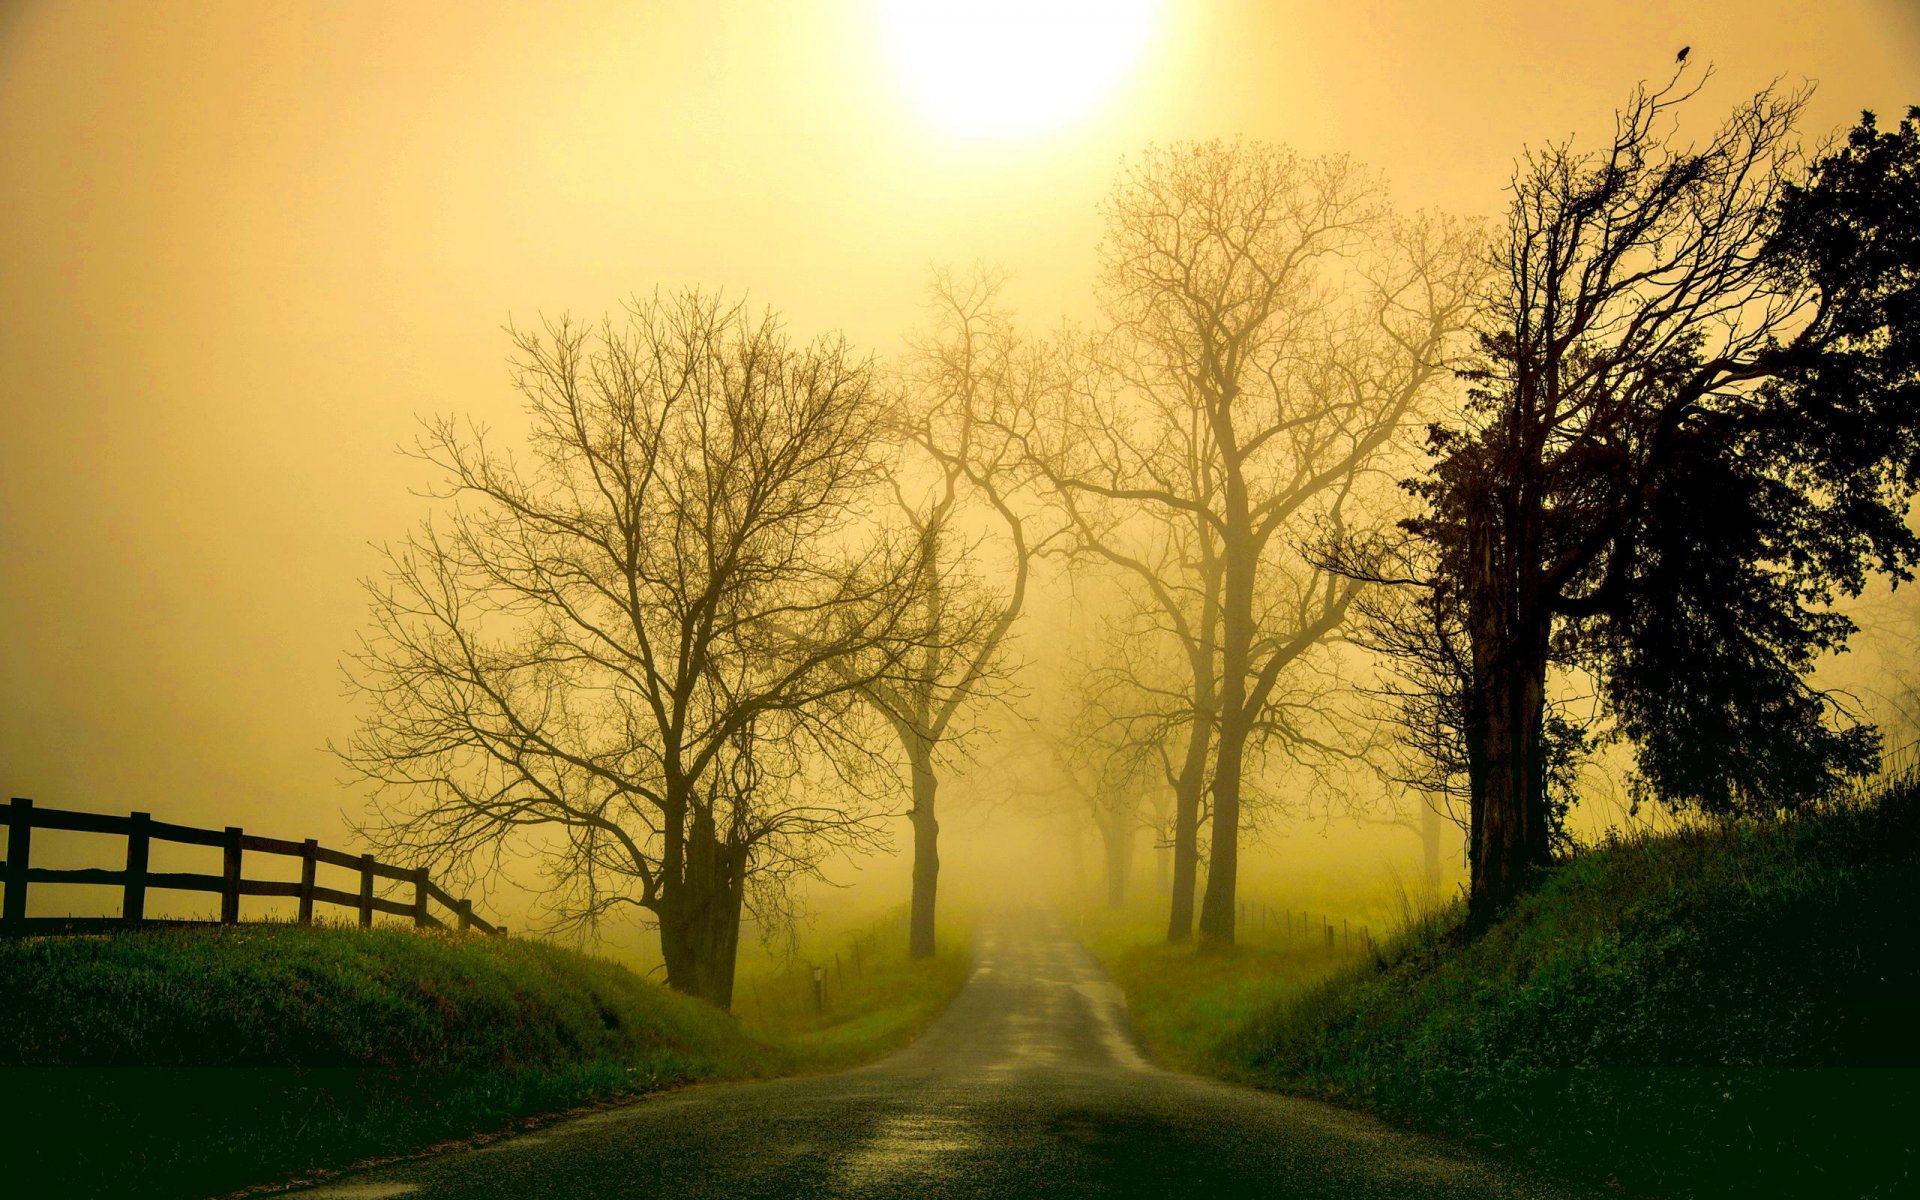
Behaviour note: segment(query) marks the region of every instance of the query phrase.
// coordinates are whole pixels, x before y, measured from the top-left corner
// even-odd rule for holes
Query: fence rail
[[[298,899],[298,923],[311,925],[316,902],[357,910],[360,926],[371,926],[375,912],[412,918],[416,926],[504,934],[507,929],[475,916],[470,899],[454,897],[433,882],[427,870],[380,863],[371,854],[355,855],[320,846],[314,839],[294,841],[249,834],[238,826],[215,830],[160,821],[141,811],[125,816],[38,807],[29,799],[15,798],[0,813],[0,825],[8,829],[7,856],[0,868],[5,900],[0,901],[0,935],[109,929],[140,925],[211,923],[148,918],[145,914],[147,892],[160,889],[214,893],[221,897],[220,924],[237,924],[242,895]],[[125,863],[123,868],[51,868],[30,866],[32,835],[35,828],[125,836]],[[122,888],[122,914],[117,917],[28,917],[27,892],[32,883],[82,884]],[[150,845],[156,841],[220,848],[225,852],[220,874],[149,870]],[[298,858],[302,864],[299,882],[244,879],[244,856],[249,852]],[[358,892],[317,885],[316,870],[322,864],[360,872]],[[411,900],[375,896],[376,878],[414,884]],[[432,901],[449,911],[453,924],[431,913]]]

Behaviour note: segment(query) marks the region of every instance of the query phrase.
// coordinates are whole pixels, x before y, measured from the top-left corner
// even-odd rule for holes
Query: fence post
[[[131,817],[126,856],[126,875],[123,894],[123,919],[132,923],[143,922],[150,843],[150,814],[146,812],[133,812]]]
[[[361,855],[361,876],[358,909],[360,927],[365,928],[372,926],[373,911],[374,869],[375,861],[371,853]]]
[[[1324,928],[1327,950],[1332,951],[1335,947],[1335,932],[1330,924],[1326,924]]]
[[[26,922],[27,874],[30,856],[33,800],[15,797],[11,801],[8,816],[10,828],[6,866],[4,910],[0,918],[11,932],[24,932]]]
[[[416,927],[425,927],[429,924],[428,905],[428,886],[429,876],[426,867],[415,868],[412,874],[414,885],[413,917]]]
[[[224,828],[225,840],[222,892],[221,924],[236,924],[239,919],[240,885],[242,869],[241,827],[229,827]]]
[[[462,932],[471,929],[473,919],[472,908],[472,902],[470,898],[464,898],[459,902],[458,911],[458,927]]]
[[[298,920],[301,925],[311,925],[313,921],[314,894],[317,866],[317,840],[309,838],[303,841],[300,886]]]

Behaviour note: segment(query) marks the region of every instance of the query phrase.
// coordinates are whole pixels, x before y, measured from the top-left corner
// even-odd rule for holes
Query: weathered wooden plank
[[[222,890],[224,876],[207,873],[173,872],[148,872],[147,887],[151,889],[163,889],[212,892],[217,893]]]
[[[217,831],[156,820],[149,825],[149,836],[155,839],[177,843],[219,847],[224,845],[224,835]]]
[[[315,901],[333,904],[348,908],[356,908],[359,903],[359,897],[353,892],[316,885],[312,890]]]
[[[291,881],[242,880],[238,884],[238,890],[241,895],[296,898],[300,895],[301,887],[299,883]]]
[[[150,842],[149,828],[151,821],[150,813],[135,812],[131,815],[127,843],[122,919],[128,922],[138,922],[144,919],[145,899]]]
[[[131,822],[128,817],[69,810],[33,807],[29,801],[30,824],[38,828],[110,834],[125,834]]]
[[[319,846],[316,851],[316,860],[321,863],[357,871],[361,865],[361,856]]]
[[[361,855],[359,866],[361,873],[359,895],[357,900],[359,925],[364,928],[371,926],[373,913],[375,908],[374,887],[374,860],[371,854]]]
[[[240,884],[242,879],[242,844],[243,830],[239,827],[225,827],[221,920],[223,924],[236,924],[239,919]]]
[[[127,874],[124,870],[101,868],[29,868],[25,877],[32,882],[106,885],[121,886],[127,881]]]
[[[304,850],[302,842],[251,834],[243,834],[241,838],[242,850],[291,856],[300,856]]]
[[[13,798],[6,814],[10,827],[4,901],[0,911],[0,924],[12,932],[25,932],[27,917],[26,908],[31,847],[33,802],[28,798]]]
[[[302,846],[302,866],[299,887],[299,901],[298,922],[304,925],[312,924],[315,893],[316,868],[318,845],[315,839],[307,839]]]

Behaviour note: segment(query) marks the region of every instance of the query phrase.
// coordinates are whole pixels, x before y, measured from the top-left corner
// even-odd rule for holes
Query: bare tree
[[[547,904],[558,921],[590,925],[614,910],[642,910],[657,922],[669,985],[728,1006],[741,913],[756,880],[771,885],[816,866],[825,847],[871,838],[873,816],[833,776],[864,753],[849,722],[858,688],[890,676],[921,641],[917,548],[882,532],[885,409],[872,366],[834,337],[795,346],[774,318],[696,291],[632,303],[624,320],[589,329],[561,319],[540,333],[514,332],[516,380],[530,423],[524,461],[495,445],[485,430],[446,417],[427,422],[414,454],[445,472],[444,509],[387,552],[387,574],[369,582],[374,624],[347,675],[369,706],[360,729],[337,753],[376,787],[375,841],[423,860],[456,861],[511,841],[542,856],[554,883]]]
[[[1127,648],[1130,631],[1124,624],[1106,628],[1095,659],[1069,672],[1066,682],[1068,698],[1058,706],[1064,717],[1048,745],[1055,763],[1078,803],[1101,837],[1108,908],[1119,908],[1124,904],[1140,833],[1157,831],[1158,822],[1146,799],[1156,782],[1172,775],[1167,754],[1168,739],[1179,732],[1179,726],[1161,718],[1151,684],[1143,686]]]
[[[1362,482],[1447,377],[1443,357],[1467,317],[1473,265],[1471,230],[1440,218],[1395,218],[1375,177],[1343,158],[1312,159],[1262,144],[1210,142],[1152,151],[1128,171],[1108,204],[1101,292],[1111,328],[1093,350],[1103,385],[1085,387],[1061,415],[1054,443],[1036,455],[1073,520],[1084,551],[1137,575],[1194,663],[1190,758],[1212,759],[1209,882],[1199,921],[1204,944],[1233,942],[1242,792],[1250,752],[1263,743],[1307,755],[1334,749],[1310,726],[1312,707],[1285,702],[1304,665],[1341,626],[1362,584],[1300,553],[1305,542],[1371,519]],[[1180,937],[1181,871],[1198,854],[1178,845],[1197,814],[1198,771],[1185,771],[1176,829],[1175,938]]]
[[[987,276],[962,281],[942,272],[930,287],[937,327],[916,344],[909,365],[909,395],[900,424],[909,452],[893,482],[897,504],[918,535],[920,620],[932,635],[892,673],[871,679],[860,689],[894,729],[911,772],[913,848],[910,955],[921,958],[934,954],[939,863],[937,797],[942,750],[963,742],[967,731],[955,719],[1005,690],[1007,639],[1025,603],[1032,566],[1048,539],[1034,534],[1019,499],[1023,474],[1016,449],[1005,434],[1033,409],[1033,392],[1050,384],[1047,350],[1024,342],[995,304],[1001,281]],[[969,564],[993,559],[1004,572],[1003,587],[990,586]]]

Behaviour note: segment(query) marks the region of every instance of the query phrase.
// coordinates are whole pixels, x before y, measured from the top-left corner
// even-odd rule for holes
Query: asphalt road
[[[973,976],[951,1006],[913,1045],[876,1064],[835,1075],[692,1088],[560,1123],[491,1144],[346,1176],[298,1194],[314,1198],[442,1200],[519,1197],[565,1200],[690,1197],[1273,1197],[1553,1197],[1590,1195],[1339,1108],[1168,1072],[1147,1062],[1129,1026],[1121,993],[1056,916],[1037,912],[1001,917],[979,931]]]

